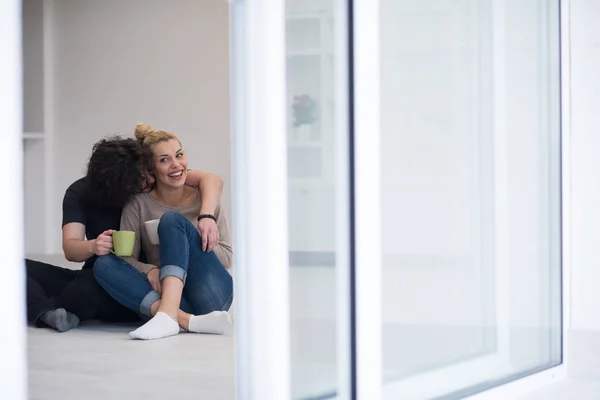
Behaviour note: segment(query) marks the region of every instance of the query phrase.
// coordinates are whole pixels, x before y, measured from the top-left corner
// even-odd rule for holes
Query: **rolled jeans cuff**
[[[175,265],[166,265],[162,267],[161,266],[160,271],[159,278],[161,282],[166,277],[171,276],[179,278],[185,285],[187,275],[187,271],[180,267]]]
[[[151,307],[157,300],[161,299],[161,295],[156,291],[152,290],[146,294],[142,300],[142,301],[140,305],[140,313],[143,315],[147,316],[152,317],[151,311]]]

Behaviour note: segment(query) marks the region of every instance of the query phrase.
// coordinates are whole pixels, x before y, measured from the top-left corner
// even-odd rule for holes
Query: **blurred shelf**
[[[44,133],[40,133],[26,132],[27,133],[23,133],[23,139],[28,140],[43,140],[45,137]]]
[[[287,56],[289,57],[306,56],[321,56],[326,54],[326,52],[320,49],[307,49],[303,50],[293,50],[287,51]]]
[[[299,142],[289,141],[287,145],[288,148],[322,148],[323,144],[319,142]]]

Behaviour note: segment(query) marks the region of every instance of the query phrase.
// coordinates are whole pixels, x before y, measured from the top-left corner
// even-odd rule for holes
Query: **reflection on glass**
[[[335,131],[336,123],[334,111],[334,25],[333,5],[330,0],[287,0],[286,4],[287,130],[290,270],[291,357],[292,393],[294,398],[313,398],[335,393],[337,389],[336,314],[336,285],[335,188]]]
[[[542,2],[503,1],[501,7],[495,1],[381,0],[382,179],[383,225],[383,379],[390,388],[390,399],[417,393],[420,399],[442,396],[480,384],[492,387],[500,379],[513,379],[561,363],[560,301],[559,116],[558,33],[558,0]],[[451,372],[456,379],[444,378]]]

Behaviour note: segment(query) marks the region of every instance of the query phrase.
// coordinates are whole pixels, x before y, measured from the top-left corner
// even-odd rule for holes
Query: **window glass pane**
[[[383,277],[383,355],[384,381],[394,395],[418,393],[425,398],[443,396],[478,385],[493,386],[500,380],[516,378],[561,363],[560,165],[559,30],[559,1],[481,0],[381,0],[381,109],[382,120],[381,157]],[[435,382],[453,372],[457,379]]]
[[[291,383],[293,398],[320,398],[336,393],[338,389],[338,332],[337,299],[338,289],[336,285],[338,268],[349,268],[341,264],[336,232],[338,224],[346,222],[336,219],[337,211],[345,204],[337,204],[337,191],[342,189],[339,176],[347,173],[348,164],[340,160],[340,152],[349,147],[345,138],[335,132],[343,128],[342,116],[335,110],[339,105],[347,103],[336,84],[336,72],[341,64],[347,65],[344,60],[345,48],[336,48],[336,41],[345,34],[345,28],[341,26],[344,11],[335,8],[332,0],[287,0],[286,4],[287,132],[288,186],[288,210],[290,262]]]

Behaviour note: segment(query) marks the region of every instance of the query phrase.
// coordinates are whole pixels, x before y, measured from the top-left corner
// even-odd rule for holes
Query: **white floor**
[[[64,333],[58,333],[49,329],[28,328],[29,392],[29,399],[70,400],[141,399],[145,400],[170,398],[177,399],[235,399],[234,351],[234,336],[200,335],[185,333],[169,338],[156,341],[133,341],[127,336],[133,326],[90,323]],[[72,269],[78,266],[67,262],[61,255],[53,256],[30,256],[35,259]]]
[[[65,333],[57,333],[48,329],[28,328],[29,379],[29,398],[54,400],[137,399],[235,399],[233,338],[224,336],[184,334],[157,341],[132,341],[128,337],[129,326],[85,325]]]

